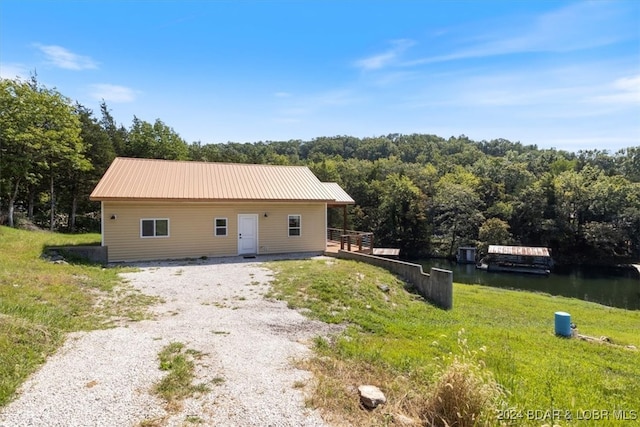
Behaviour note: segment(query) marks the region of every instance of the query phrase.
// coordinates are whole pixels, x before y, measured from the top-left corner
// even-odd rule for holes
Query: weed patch
[[[180,408],[182,400],[197,393],[203,393],[208,391],[209,387],[204,384],[192,384],[195,377],[195,366],[194,361],[202,357],[202,353],[192,349],[185,349],[184,344],[177,342],[173,342],[165,347],[159,354],[159,369],[169,372],[161,381],[154,386],[154,391],[166,401],[168,410],[175,410]]]

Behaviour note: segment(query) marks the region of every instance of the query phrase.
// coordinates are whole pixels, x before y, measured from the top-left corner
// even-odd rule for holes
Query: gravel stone
[[[317,412],[305,407],[303,385],[311,382],[311,373],[294,368],[293,362],[310,355],[309,344],[312,337],[337,333],[336,327],[305,318],[299,312],[288,309],[285,302],[265,299],[272,273],[261,265],[262,261],[282,258],[272,257],[247,260],[240,257],[203,260],[139,263],[140,272],[123,274],[124,278],[144,293],[161,297],[165,301],[151,308],[156,319],[129,323],[112,329],[69,334],[64,345],[20,387],[15,400],[0,410],[0,426],[137,426],[144,421],[154,420],[163,426],[198,425],[232,426],[326,426]],[[171,342],[182,342],[186,347],[203,353],[196,361],[196,384],[206,383],[210,391],[184,400],[181,409],[168,411],[164,402],[151,392],[152,386],[167,374],[159,369],[158,353]]]

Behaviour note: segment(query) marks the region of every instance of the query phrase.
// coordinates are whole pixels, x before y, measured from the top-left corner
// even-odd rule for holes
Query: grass
[[[145,308],[155,300],[134,291],[118,278],[118,273],[127,270],[116,268],[104,268],[99,265],[87,263],[53,264],[41,258],[43,249],[48,246],[94,244],[100,241],[99,234],[67,235],[45,232],[24,231],[0,226],[0,406],[5,405],[13,396],[17,387],[61,345],[67,332],[98,329],[112,326],[116,320],[134,320],[146,317]]]
[[[153,391],[165,400],[167,415],[150,419],[146,419],[139,423],[138,427],[160,427],[166,425],[170,415],[182,409],[182,401],[186,398],[191,397],[198,393],[204,393],[210,390],[206,384],[193,385],[193,381],[195,377],[195,361],[201,359],[204,353],[193,349],[186,349],[183,343],[173,342],[163,348],[158,355],[160,369],[167,372],[163,379],[154,385]],[[196,415],[186,415],[183,425],[200,424],[204,423],[203,419]],[[220,384],[217,377],[212,383]]]
[[[194,361],[201,357],[202,353],[192,349],[185,349],[184,344],[177,342],[173,342],[166,346],[159,354],[160,365],[160,369],[169,372],[154,388],[154,391],[166,401],[169,409],[176,409],[180,407],[180,401],[197,393],[202,393],[208,391],[209,387],[204,384],[193,385],[192,383],[195,377],[195,365]]]
[[[453,364],[456,357],[473,354],[472,364],[482,367],[479,376],[490,374],[504,393],[503,406],[494,406],[494,422],[509,425],[624,425],[625,421],[617,421],[613,411],[624,411],[632,417],[640,417],[640,351],[628,347],[640,348],[640,312],[611,308],[578,300],[533,293],[454,283],[454,310],[446,311],[436,308],[406,289],[404,283],[386,271],[366,264],[341,260],[275,261],[269,265],[276,273],[271,296],[286,300],[291,308],[303,309],[308,316],[328,322],[348,325],[344,333],[330,340],[317,338],[315,348],[318,356],[305,364],[316,376],[317,387],[309,402],[311,406],[323,408],[327,419],[354,425],[390,425],[395,417],[404,416],[424,421],[430,397],[437,393],[438,382]],[[612,345],[556,337],[554,333],[554,314],[557,310],[570,313],[581,334],[608,337]],[[356,386],[369,383],[379,386],[387,395],[388,403],[379,410],[365,412],[359,407]],[[576,420],[596,411],[609,411],[605,420]],[[377,287],[384,284],[390,287],[389,292],[383,292]],[[460,331],[464,331],[464,349],[460,345]]]

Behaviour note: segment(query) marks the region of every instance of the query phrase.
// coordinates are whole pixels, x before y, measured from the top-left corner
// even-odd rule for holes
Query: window
[[[227,236],[227,218],[215,218],[214,223],[214,229],[215,227],[214,234],[216,236]]]
[[[301,215],[289,215],[288,218],[288,235],[291,236],[300,236],[301,234]]]
[[[145,238],[160,237],[169,237],[169,219],[141,219],[141,237]]]

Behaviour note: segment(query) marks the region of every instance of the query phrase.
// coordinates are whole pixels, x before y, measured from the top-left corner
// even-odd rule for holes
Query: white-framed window
[[[220,237],[227,236],[228,234],[228,219],[226,218],[215,218],[214,221],[214,236]]]
[[[152,238],[169,237],[169,218],[145,218],[140,220],[140,238]]]
[[[297,214],[293,215],[288,215],[288,236],[293,237],[302,235],[301,234],[301,215]]]

